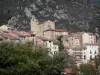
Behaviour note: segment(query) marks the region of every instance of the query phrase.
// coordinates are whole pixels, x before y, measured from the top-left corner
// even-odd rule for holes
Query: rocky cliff
[[[100,21],[100,11],[99,0],[0,0],[0,24],[8,24],[13,26],[19,30],[29,30],[30,28],[30,20],[32,15],[35,15],[36,17],[39,21],[48,20],[56,20],[56,27],[59,28],[66,28],[70,30],[71,31],[87,31],[98,32],[99,34],[100,25],[99,27]]]

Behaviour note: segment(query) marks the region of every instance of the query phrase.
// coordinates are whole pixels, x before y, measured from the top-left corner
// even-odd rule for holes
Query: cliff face
[[[7,22],[10,26],[11,25],[15,27],[19,30],[29,30],[30,28],[30,19],[32,15],[35,15],[36,17],[39,21],[48,20],[48,19],[51,20],[56,20],[56,27],[59,28],[67,28],[71,31],[89,31],[96,32],[94,31],[98,32],[100,28],[99,23],[100,25],[100,9],[99,4],[97,4],[95,3],[99,0],[8,0],[10,1],[6,0],[0,0],[0,24],[7,24]]]

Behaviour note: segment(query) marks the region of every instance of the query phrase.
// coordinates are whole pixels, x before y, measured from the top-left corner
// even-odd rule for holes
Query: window
[[[93,41],[90,42],[93,43]]]
[[[90,54],[92,54],[92,52],[90,50]]]
[[[48,42],[51,43],[51,41]]]
[[[95,58],[96,60],[97,56],[95,56]]]
[[[51,48],[47,48],[48,51],[51,52]]]
[[[43,35],[44,37],[44,32]]]
[[[50,46],[51,48],[51,43]]]
[[[57,54],[57,51],[54,51],[54,54]]]
[[[96,50],[95,53],[93,54],[96,54]]]
[[[92,59],[92,55],[90,55],[90,61]]]
[[[10,28],[7,29],[10,30]]]
[[[77,60],[78,59],[82,58],[80,56],[76,56]]]
[[[48,24],[48,28],[51,28],[50,24],[49,26]]]
[[[84,56],[84,59],[86,59],[86,56]]]
[[[56,47],[55,48],[56,50]]]
[[[92,37],[91,38],[92,40]]]
[[[47,47],[47,42],[45,44]]]
[[[4,40],[2,39],[1,37],[0,41]]]

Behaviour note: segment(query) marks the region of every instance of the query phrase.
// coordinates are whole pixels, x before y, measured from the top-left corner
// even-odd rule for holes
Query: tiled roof
[[[66,68],[63,70],[67,73],[79,73],[75,71],[71,68]]]
[[[11,32],[7,34],[10,36],[13,37],[17,37],[19,36]]]
[[[44,31],[55,31],[55,29],[51,28],[48,29]]]
[[[66,32],[66,30],[62,29],[57,29],[54,31],[59,32]]]
[[[0,39],[4,39],[3,38],[0,34]]]
[[[25,36],[30,37],[32,35],[36,35],[31,32],[27,32],[23,31],[21,32],[12,32],[12,33],[17,35],[20,36]]]
[[[12,36],[8,34],[1,34],[2,37],[6,39],[17,39],[17,37]]]
[[[92,33],[88,32],[89,35],[95,35]]]
[[[20,36],[24,37],[25,35],[23,33],[19,32],[12,32],[12,33],[17,35]]]
[[[31,33],[27,32],[21,32],[25,35],[23,36],[31,36]]]
[[[3,38],[8,38],[11,37],[7,34],[0,34]]]
[[[56,29],[50,28],[44,31],[50,31],[61,32],[66,32],[66,30],[62,29]]]
[[[36,37],[44,41],[52,41],[52,40],[42,36],[38,36]]]

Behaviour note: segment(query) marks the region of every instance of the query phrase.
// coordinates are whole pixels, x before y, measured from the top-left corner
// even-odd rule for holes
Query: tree
[[[72,56],[68,55],[68,52],[65,50],[63,50],[61,51],[53,57],[53,64],[57,64],[56,65],[59,69],[63,69],[70,66],[72,64],[74,64],[74,60]]]
[[[48,55],[48,52],[46,48],[39,46],[34,49],[33,50],[32,43],[30,42],[28,42],[24,44],[22,44],[16,43],[18,44],[11,42],[0,42],[0,75],[47,75],[53,72],[55,74],[57,74],[61,72],[61,68],[62,69],[67,66],[72,62],[70,57],[67,53],[67,52],[62,51],[53,57],[53,58]]]
[[[47,75],[47,71],[46,70],[50,68],[51,63],[52,64],[51,60],[52,62],[52,58],[48,56],[48,55],[47,51],[44,51],[46,50],[40,47],[36,48],[36,50],[33,50],[31,46],[31,43],[19,44],[11,43],[7,42],[3,43],[5,42],[1,43],[0,44],[0,75]]]
[[[62,39],[63,36],[58,36],[57,39],[60,43],[59,44],[59,51],[63,50],[64,48],[63,42]]]
[[[80,73],[83,75],[96,75],[96,72],[93,65],[91,64],[81,64],[80,67]]]
[[[100,53],[95,59],[95,67],[98,74],[100,74]]]
[[[79,72],[80,68],[79,70],[79,66],[75,65],[71,64],[73,65],[70,65],[71,68],[76,71]]]

